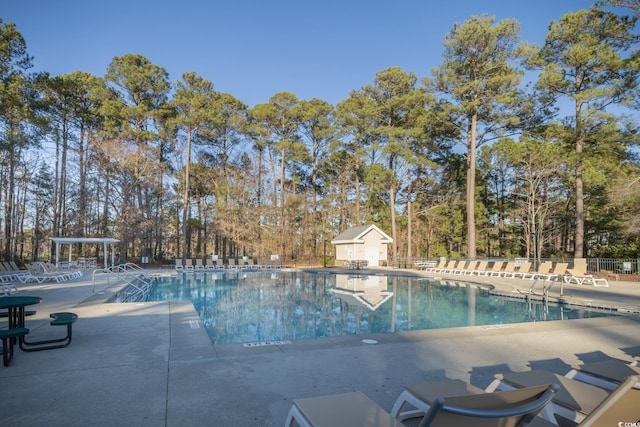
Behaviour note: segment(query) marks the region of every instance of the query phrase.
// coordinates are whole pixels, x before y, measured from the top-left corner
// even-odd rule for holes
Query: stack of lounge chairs
[[[484,390],[460,380],[447,380],[405,385],[389,413],[360,392],[354,392],[294,400],[284,426],[404,426],[403,421],[410,418],[421,418],[418,426],[451,426],[455,425],[494,426],[519,426],[550,427],[569,424],[581,427],[615,426],[627,423],[634,426],[640,418],[640,387],[638,362],[609,361],[600,363],[578,366],[564,376],[547,371],[532,371],[501,374]],[[595,386],[604,384],[608,387]]]
[[[12,261],[8,262],[0,262],[0,282],[4,282],[4,283],[12,281],[16,281],[20,279],[20,277],[24,276],[28,274],[28,270],[22,270]]]
[[[34,262],[27,264],[27,272],[16,277],[22,283],[33,282],[42,283],[50,281],[54,281],[58,283],[77,278],[82,276],[82,270],[60,270],[53,264],[46,262]]]

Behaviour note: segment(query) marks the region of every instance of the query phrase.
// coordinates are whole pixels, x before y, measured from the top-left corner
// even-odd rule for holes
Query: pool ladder
[[[122,291],[122,302],[135,301],[144,301],[148,298],[152,285],[152,279],[146,275],[144,270],[135,263],[127,263],[116,265],[102,269],[97,269],[93,271],[93,292],[95,292],[95,279],[96,273],[107,273],[109,277],[114,276],[128,285]],[[109,278],[107,283],[109,284]]]
[[[534,288],[539,284],[540,277],[536,277],[533,282],[529,290],[527,295],[535,295],[542,296],[543,301],[548,301],[549,291],[556,283],[560,283],[560,296],[563,296],[563,291],[564,279],[563,275],[556,275],[549,278],[549,286],[545,286],[546,280],[547,282],[547,277],[542,277],[542,294],[536,294]]]

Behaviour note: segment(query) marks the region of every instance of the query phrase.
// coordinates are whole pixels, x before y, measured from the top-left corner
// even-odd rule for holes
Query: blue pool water
[[[296,271],[241,271],[226,273],[196,273],[157,278],[149,301],[186,300],[192,301],[211,339],[214,344],[270,341],[458,327],[607,316],[612,313],[516,300],[490,295],[487,289],[476,285],[452,281],[430,281],[426,279],[392,276],[370,276],[335,274],[320,274]]]

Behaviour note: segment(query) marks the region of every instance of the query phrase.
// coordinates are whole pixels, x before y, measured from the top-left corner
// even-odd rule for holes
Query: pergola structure
[[[49,238],[56,243],[56,267],[59,263],[60,245],[65,244],[70,245],[69,254],[69,263],[72,263],[72,253],[71,246],[75,244],[102,244],[103,248],[104,262],[103,267],[105,268],[109,265],[108,260],[108,250],[107,246],[111,244],[111,266],[115,265],[115,250],[114,245],[120,242],[120,240],[113,238],[92,238],[82,237],[84,238],[76,237],[54,237]]]

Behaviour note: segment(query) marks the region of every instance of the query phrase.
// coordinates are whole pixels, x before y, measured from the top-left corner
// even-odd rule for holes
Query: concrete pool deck
[[[33,307],[38,313],[26,319],[34,339],[63,335],[62,329],[49,326],[49,312],[72,311],[80,316],[73,329],[73,341],[68,348],[32,353],[16,352],[10,366],[0,368],[0,425],[41,426],[178,426],[190,425],[227,426],[283,426],[292,399],[359,390],[389,411],[404,384],[448,378],[464,379],[484,389],[497,373],[544,368],[564,375],[571,365],[614,358],[629,361],[640,354],[640,318],[636,316],[614,317],[491,326],[472,326],[459,328],[291,341],[291,344],[245,347],[241,344],[212,345],[192,305],[184,302],[104,304],[119,286],[109,286],[105,277],[98,277],[93,294],[91,276],[88,272],[84,277],[70,282],[18,285],[20,295],[38,295],[44,302]],[[623,308],[640,312],[640,282],[610,282],[611,287],[564,285],[562,298],[575,304]],[[531,286],[531,280],[450,276],[442,279],[490,283],[503,294],[519,296]],[[428,275],[414,270],[376,269],[358,273]],[[374,338],[379,344],[364,344],[362,338]],[[550,297],[559,297],[560,289],[551,288]]]

